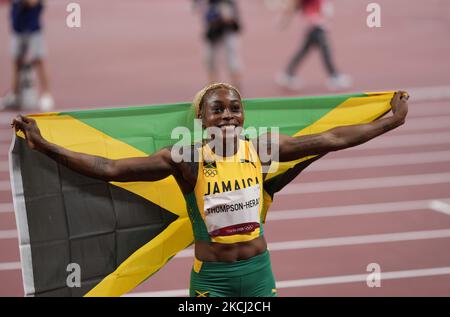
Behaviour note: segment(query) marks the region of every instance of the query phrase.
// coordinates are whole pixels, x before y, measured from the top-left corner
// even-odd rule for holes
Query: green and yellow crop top
[[[249,241],[263,235],[262,219],[263,189],[263,177],[261,164],[258,155],[251,142],[247,140],[240,140],[239,148],[235,156],[225,157],[218,157],[207,144],[198,147],[199,155],[197,182],[193,192],[185,196],[188,211],[193,229],[195,241],[203,241],[223,243],[233,243]]]

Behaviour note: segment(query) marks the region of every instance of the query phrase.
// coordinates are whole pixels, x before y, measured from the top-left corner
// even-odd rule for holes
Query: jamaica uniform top
[[[218,157],[207,144],[198,147],[199,155],[197,182],[193,192],[185,196],[187,204],[189,216],[192,223],[195,240],[223,243],[234,243],[252,240],[263,235],[262,220],[261,214],[263,201],[263,177],[261,163],[255,149],[249,140],[239,140],[239,149],[235,155],[228,157]]]

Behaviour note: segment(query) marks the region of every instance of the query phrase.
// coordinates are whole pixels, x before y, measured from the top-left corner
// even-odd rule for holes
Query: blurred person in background
[[[327,86],[329,90],[339,90],[351,87],[351,79],[348,75],[340,74],[337,70],[333,60],[327,35],[326,24],[326,19],[333,14],[333,8],[331,3],[327,0],[289,0],[284,8],[280,25],[283,29],[289,24],[294,14],[300,12],[306,24],[306,33],[302,43],[297,51],[291,59],[283,72],[277,75],[276,79],[276,83],[281,86],[293,90],[299,90],[302,86],[302,81],[294,75],[299,65],[313,47],[317,47],[320,51],[324,65],[326,69],[328,77]]]
[[[54,105],[54,101],[50,93],[47,72],[45,62],[46,51],[41,20],[42,13],[44,9],[44,0],[11,0],[11,10],[10,14],[11,26],[11,51],[13,59],[13,67],[12,90],[4,99],[2,103],[4,108],[15,108],[21,106],[19,98],[20,90],[20,72],[26,62],[35,68],[40,82],[41,94],[37,104],[42,111],[47,111],[52,109]]]
[[[235,0],[193,0],[194,10],[202,14],[204,27],[205,57],[205,65],[207,70],[209,83],[219,82],[219,67],[221,55],[225,54],[227,68],[230,76],[230,80],[233,85],[241,90],[241,69],[242,67],[239,54],[239,35],[241,31],[241,24],[238,6]]]

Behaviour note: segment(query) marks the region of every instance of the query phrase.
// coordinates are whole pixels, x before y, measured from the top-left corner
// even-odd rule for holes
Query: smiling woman
[[[114,160],[72,151],[43,139],[34,119],[20,116],[13,120],[13,126],[24,133],[28,146],[45,154],[49,157],[77,172],[100,180],[124,182],[139,181],[157,181],[173,175],[184,196],[194,235],[195,245],[195,257],[191,277],[190,296],[276,296],[276,288],[263,228],[264,208],[263,186],[266,175],[262,166],[271,162],[261,162],[260,141],[264,136],[253,139],[242,138],[239,130],[244,125],[244,110],[239,90],[229,85],[220,83],[207,86],[196,95],[193,105],[197,118],[201,119],[203,128],[220,130],[215,135],[207,134],[207,138],[190,146],[189,151],[197,153],[198,160],[178,161],[173,159],[170,148],[164,148],[149,156]],[[392,115],[369,123],[337,127],[321,133],[293,137],[280,134],[271,136],[270,140],[277,139],[276,146],[271,146],[271,154],[277,153],[280,162],[292,161],[306,156],[323,154],[361,144],[403,124],[406,116],[408,95],[404,92],[397,92],[391,101]],[[232,143],[234,151],[224,156],[217,149]],[[214,139],[216,147],[212,146]]]
[[[232,95],[228,98],[230,98],[234,104],[235,107],[242,107],[241,100],[241,96],[239,92],[236,88],[231,85],[224,83],[214,83],[205,87],[198,92],[195,97],[192,106],[194,111],[197,118],[202,118],[202,111],[205,109],[204,104],[210,93],[220,89]],[[220,104],[222,103],[222,98],[218,97],[208,101],[208,103],[214,103],[216,102]]]
[[[238,142],[239,136],[242,133],[244,120],[244,112],[240,94],[238,90],[230,85],[222,83],[216,83],[208,86],[201,90],[196,96],[193,103],[197,119],[202,120],[202,128],[207,130],[207,138],[215,153],[221,156],[228,157],[236,154],[239,146]]]

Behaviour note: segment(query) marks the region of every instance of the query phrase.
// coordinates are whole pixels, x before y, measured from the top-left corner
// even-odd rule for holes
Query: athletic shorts
[[[190,297],[275,297],[277,293],[276,289],[274,276],[272,271],[269,252],[267,251],[249,259],[233,262],[203,262],[195,259],[193,268],[191,272],[190,287]]]
[[[37,60],[44,58],[46,54],[46,50],[43,37],[42,32],[38,31],[37,32],[27,33],[17,33],[13,32],[11,40],[11,54],[14,59],[18,59],[22,54],[26,54],[25,58],[32,61]]]

